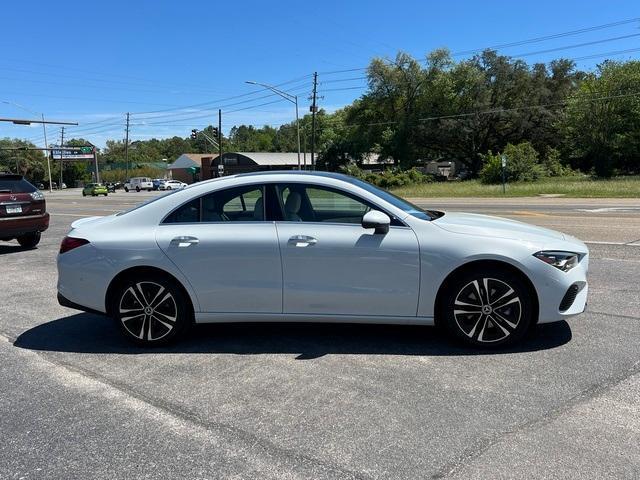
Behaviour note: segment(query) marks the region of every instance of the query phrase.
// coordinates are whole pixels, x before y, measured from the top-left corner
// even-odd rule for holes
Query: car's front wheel
[[[17,240],[21,247],[29,249],[36,247],[40,241],[41,237],[41,232],[33,232],[28,234],[23,235],[17,238]]]
[[[529,289],[520,277],[506,270],[491,268],[459,275],[447,285],[439,314],[439,319],[453,336],[468,344],[484,347],[493,347],[509,345],[519,341],[527,331],[533,319],[533,300]]]
[[[148,274],[127,280],[120,284],[112,299],[111,312],[127,338],[140,345],[150,346],[163,345],[175,340],[191,325],[193,313],[189,301],[184,292],[174,281],[161,275],[154,275]]]

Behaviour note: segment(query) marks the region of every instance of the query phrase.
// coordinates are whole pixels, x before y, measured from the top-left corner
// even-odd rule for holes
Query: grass
[[[567,197],[580,198],[640,198],[640,176],[617,177],[610,179],[595,179],[585,176],[574,176],[570,177],[555,177],[545,178],[535,182],[523,182],[507,184],[506,193],[502,193],[502,185],[485,185],[476,180],[443,182],[409,185],[392,189],[393,193],[405,197],[521,197],[536,196],[542,194],[561,194]]]

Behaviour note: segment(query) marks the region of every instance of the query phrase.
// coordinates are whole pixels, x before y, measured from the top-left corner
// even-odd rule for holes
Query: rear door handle
[[[317,243],[317,239],[313,237],[304,235],[296,235],[291,237],[288,241],[288,245],[298,247],[306,247],[315,245]]]
[[[184,248],[188,247],[192,245],[196,245],[199,243],[199,239],[195,237],[189,236],[179,236],[171,239],[170,245],[175,247]]]

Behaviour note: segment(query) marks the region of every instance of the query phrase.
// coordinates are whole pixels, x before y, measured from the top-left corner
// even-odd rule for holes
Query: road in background
[[[432,207],[502,215],[532,223],[557,222],[557,229],[605,244],[591,244],[589,307],[587,313],[569,321],[541,326],[518,347],[505,351],[480,351],[457,346],[432,328],[368,325],[249,324],[200,326],[180,344],[160,349],[142,349],[127,343],[109,319],[64,308],[56,304],[55,258],[59,243],[75,218],[109,214],[128,208],[158,193],[119,193],[97,198],[82,198],[79,191],[69,190],[46,195],[52,223],[37,250],[21,251],[15,242],[0,244],[3,285],[0,289],[0,384],[4,393],[0,397],[0,478],[393,478],[633,478],[640,469],[640,247],[620,244],[639,237],[637,203],[627,201],[543,199],[418,200]],[[583,213],[582,208],[633,208]]]

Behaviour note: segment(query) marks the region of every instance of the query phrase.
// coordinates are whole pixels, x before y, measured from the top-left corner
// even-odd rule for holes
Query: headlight
[[[535,257],[554,267],[565,272],[569,271],[577,265],[580,258],[579,254],[571,252],[553,251],[541,251],[534,254]]]
[[[44,200],[45,197],[44,197],[43,193],[38,190],[35,191],[29,194],[31,196],[33,200]]]

